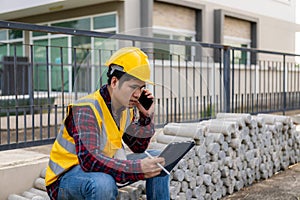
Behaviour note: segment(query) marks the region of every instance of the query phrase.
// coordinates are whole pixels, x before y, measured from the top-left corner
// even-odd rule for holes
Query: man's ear
[[[118,81],[119,81],[114,75],[111,79],[111,84],[109,85],[113,88],[116,88],[118,85]]]

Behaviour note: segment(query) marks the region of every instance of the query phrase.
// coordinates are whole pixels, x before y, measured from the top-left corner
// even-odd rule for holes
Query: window
[[[109,14],[111,15],[107,15],[96,17],[94,17],[94,29],[101,29],[108,28],[112,28],[116,27],[116,15],[114,14]]]
[[[41,77],[45,77],[45,73],[46,53],[49,53],[49,63],[51,66],[50,80],[51,90],[54,91],[61,90],[62,85],[60,76],[57,76],[61,67],[61,46],[63,52],[64,90],[68,91],[72,91],[76,79],[78,87],[76,91],[87,91],[86,87],[90,87],[92,84],[92,89],[99,86],[98,82],[99,78],[98,67],[102,65],[105,60],[103,56],[104,51],[98,51],[99,48],[111,49],[105,52],[106,56],[110,50],[116,49],[116,42],[113,40],[81,36],[77,36],[57,34],[50,34],[39,32],[32,32],[32,43],[40,45],[35,47],[34,56],[35,62],[45,63],[40,65],[37,73],[39,73]],[[70,19],[62,21],[50,22],[45,25],[84,30],[92,30],[104,32],[116,33],[117,29],[117,13],[106,13],[98,16],[86,16],[83,18]],[[73,48],[76,48],[76,57],[77,69],[77,76],[81,77],[74,77],[74,68],[72,68],[72,62],[74,62],[73,58],[75,57]],[[43,84],[41,78],[35,86],[40,88],[38,90],[46,90],[45,81]],[[46,52],[46,46],[49,46],[49,51]]]
[[[225,36],[224,39],[224,44],[227,45],[235,47],[241,47],[250,48],[251,39],[246,39],[235,37]],[[239,51],[235,50],[234,53],[234,63],[237,64],[249,64],[250,62],[250,57],[248,54],[250,53],[247,51]],[[229,57],[232,58],[232,56]]]
[[[63,79],[62,81],[61,72],[61,64],[63,63],[67,63],[68,59],[68,48],[66,48],[68,44],[68,37],[61,37],[57,38],[53,38],[50,40],[51,52],[50,50],[51,58],[51,64],[52,62],[51,69],[51,84],[52,90],[57,91],[61,91],[62,87],[64,88],[64,91],[68,91],[69,87],[68,78],[68,66],[63,66]],[[61,55],[61,50],[62,52],[62,58]],[[63,83],[61,82],[64,81]]]
[[[155,43],[154,46],[154,58],[157,59],[161,59],[168,60],[170,59],[170,55],[172,55],[172,60],[178,60],[180,59],[182,61],[187,60],[191,60],[192,58],[192,48],[191,46],[177,45],[173,45],[161,43]],[[189,32],[189,34],[184,33],[180,34],[180,31],[170,31],[164,30],[163,32],[161,31],[155,31],[154,29],[154,34],[152,35],[156,38],[167,39],[179,40],[184,41],[193,41],[194,39],[194,33]]]
[[[56,23],[52,23],[51,26],[54,26],[63,27],[76,29],[85,30],[90,30],[90,18],[83,18],[85,19],[81,19],[75,20],[67,21]]]
[[[23,38],[23,31],[21,30],[10,30],[8,31],[9,35],[9,39],[16,39]]]
[[[47,36],[47,33],[41,32],[32,32],[32,36],[34,37],[43,36]]]
[[[154,58],[157,59],[166,60],[170,59],[169,53],[170,55],[170,49],[171,49],[169,44],[159,43],[155,43],[154,46]],[[154,34],[154,37],[164,39],[170,39],[170,36],[168,35],[158,34]]]
[[[23,31],[19,30],[15,30],[11,29],[13,30],[1,30],[0,33],[0,58],[1,60],[3,56],[15,56],[13,55],[20,56],[24,56],[23,40]]]
[[[1,30],[0,33],[0,41],[5,40],[7,40],[7,30]]]

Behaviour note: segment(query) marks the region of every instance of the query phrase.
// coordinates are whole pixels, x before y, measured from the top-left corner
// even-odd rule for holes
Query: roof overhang
[[[3,0],[1,1],[0,12],[0,20],[7,20],[25,17],[31,16],[48,13],[66,10],[80,7],[109,2],[113,2],[120,1],[120,0],[68,0],[33,0],[29,1],[11,0]]]

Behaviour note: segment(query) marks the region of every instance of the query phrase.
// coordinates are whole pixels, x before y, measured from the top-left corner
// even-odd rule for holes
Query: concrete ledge
[[[0,186],[1,190],[0,195],[0,199],[7,199],[10,194],[18,194],[23,192],[29,188],[33,186],[35,179],[39,177],[41,171],[47,166],[49,155],[22,149],[15,149],[17,150],[0,151]]]

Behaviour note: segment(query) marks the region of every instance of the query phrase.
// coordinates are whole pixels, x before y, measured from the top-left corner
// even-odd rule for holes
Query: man
[[[154,104],[147,111],[138,100],[144,90],[146,97],[153,100],[151,92],[145,89],[145,84],[150,82],[150,67],[147,55],[137,47],[125,47],[114,53],[106,63],[109,68],[107,73],[108,79],[108,84],[103,86],[97,91],[79,100],[75,103],[68,106],[68,112],[57,138],[53,145],[50,155],[50,158],[46,173],[46,183],[47,191],[51,199],[85,199],[89,200],[98,199],[116,199],[118,191],[118,184],[129,184],[136,181],[146,179],[146,189],[147,199],[170,199],[169,194],[169,176],[158,176],[162,170],[157,164],[164,165],[164,159],[160,157],[148,158],[143,153],[147,148],[154,131],[153,117],[154,113]],[[123,143],[125,143],[135,154],[128,155],[127,160],[125,153]],[[138,108],[138,113],[132,108]]]

